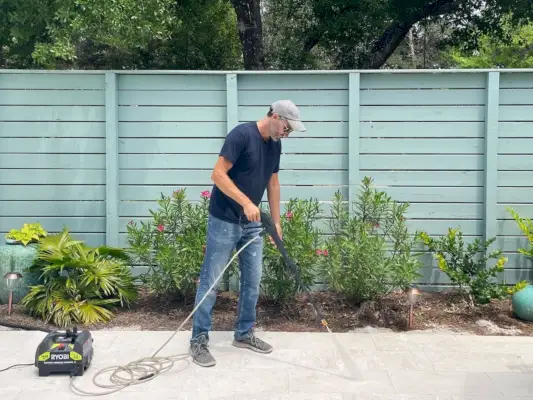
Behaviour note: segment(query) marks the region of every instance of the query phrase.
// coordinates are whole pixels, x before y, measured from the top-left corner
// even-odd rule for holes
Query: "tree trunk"
[[[263,39],[261,13],[260,12],[260,0],[232,0],[232,4],[236,12],[237,18],[239,35],[242,46],[242,50],[244,62],[244,68],[247,70],[259,70],[264,69]]]
[[[381,67],[393,53],[409,32],[414,24],[422,20],[427,17],[449,14],[458,10],[461,5],[467,0],[435,0],[414,13],[404,21],[394,21],[385,31],[381,37],[377,39],[369,53],[360,57],[358,63],[358,68],[363,69],[377,69]]]

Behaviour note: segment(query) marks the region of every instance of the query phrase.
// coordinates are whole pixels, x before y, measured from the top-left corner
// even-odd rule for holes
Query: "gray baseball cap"
[[[281,100],[274,102],[271,106],[272,111],[282,117],[288,120],[289,124],[293,130],[303,132],[307,130],[304,125],[301,121],[300,113],[299,109],[295,106],[293,102],[289,100]]]

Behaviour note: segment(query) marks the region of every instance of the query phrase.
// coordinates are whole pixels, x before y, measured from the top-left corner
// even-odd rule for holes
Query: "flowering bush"
[[[408,207],[408,203],[400,204],[395,202],[385,193],[372,188],[372,180],[364,177],[362,187],[354,204],[353,216],[349,212],[340,191],[336,193],[332,207],[330,225],[332,235],[325,241],[324,250],[328,256],[321,259],[320,269],[332,289],[339,291],[357,303],[380,298],[397,289],[406,290],[419,275],[420,264],[412,252],[415,238],[410,236],[406,227],[404,215]]]
[[[317,199],[305,200],[291,199],[286,206],[286,212],[281,219],[283,241],[289,255],[299,268],[303,287],[298,286],[294,276],[286,264],[281,254],[276,248],[275,244],[271,243],[269,236],[265,235],[265,244],[263,258],[263,276],[261,284],[263,294],[267,299],[280,304],[291,300],[299,290],[308,289],[313,284],[316,274],[315,267],[319,258],[323,254],[321,250],[317,250],[321,233],[319,229],[313,226],[320,211],[320,206]]]
[[[201,193],[201,200],[195,204],[191,204],[188,200],[184,189],[175,191],[170,197],[162,195],[158,201],[159,209],[155,211],[150,210],[154,220],[138,224],[132,221],[127,226],[128,240],[132,252],[139,263],[148,267],[148,272],[140,276],[142,280],[152,293],[159,294],[174,294],[183,298],[194,292],[204,255],[210,192],[206,191]]]

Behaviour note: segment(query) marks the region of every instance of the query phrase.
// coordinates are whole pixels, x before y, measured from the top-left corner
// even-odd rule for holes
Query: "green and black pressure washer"
[[[82,376],[90,364],[92,360],[94,352],[92,335],[88,330],[84,330],[78,333],[77,327],[72,330],[56,331],[50,332],[43,340],[37,348],[35,359],[35,366],[38,368],[39,376],[47,376],[53,373],[69,373],[73,376]]]

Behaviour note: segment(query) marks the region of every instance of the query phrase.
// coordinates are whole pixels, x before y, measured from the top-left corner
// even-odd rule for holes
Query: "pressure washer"
[[[136,360],[122,366],[112,366],[98,371],[93,378],[94,385],[98,387],[112,390],[102,393],[89,392],[79,389],[74,383],[74,377],[83,375],[91,363],[94,354],[92,334],[87,330],[78,333],[77,329],[64,331],[50,331],[39,345],[36,354],[35,366],[39,369],[39,376],[45,376],[55,372],[70,372],[70,387],[73,392],[79,395],[98,396],[110,394],[121,390],[129,386],[141,384],[154,379],[159,375],[173,368],[177,361],[187,361],[189,354],[185,353],[164,357],[157,355],[174,337],[194,314],[207,297],[208,293],[216,287],[226,270],[240,253],[255,240],[261,240],[267,233],[273,239],[287,266],[295,277],[299,287],[304,288],[298,267],[290,257],[279,235],[270,215],[265,210],[260,210],[260,216],[262,228],[260,234],[246,243],[234,254],[205,295],[182,323],[156,352],[150,356]],[[305,290],[306,297],[313,309],[320,325],[330,333],[341,355],[348,364],[352,373],[357,370],[353,362],[331,331],[322,311],[309,291]],[[104,384],[97,382],[97,377],[111,371],[109,379],[112,384]],[[20,365],[33,365],[31,364],[16,364]]]

